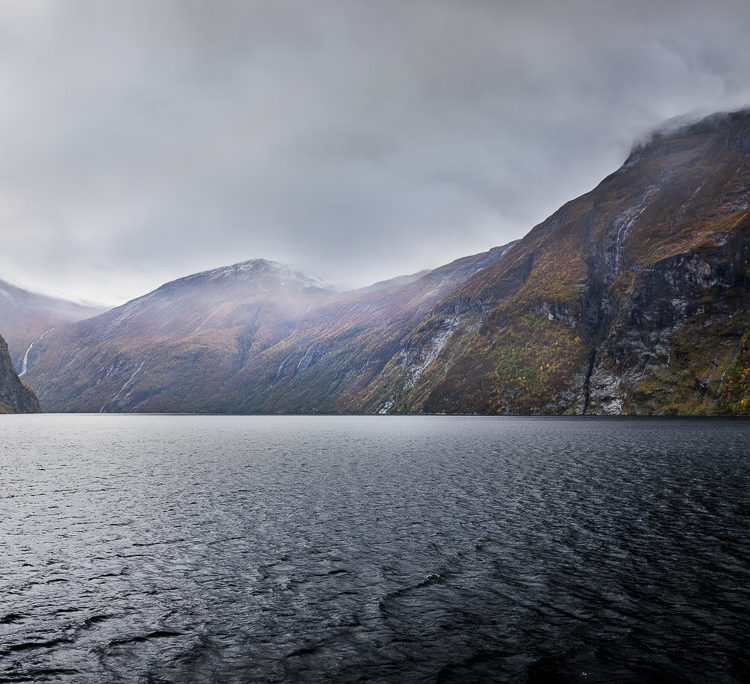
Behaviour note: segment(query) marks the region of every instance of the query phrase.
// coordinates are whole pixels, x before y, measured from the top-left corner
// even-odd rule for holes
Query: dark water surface
[[[749,682],[750,576],[749,512],[750,422],[724,420],[451,418],[447,417],[218,417],[0,416],[0,681],[124,682],[375,681],[654,681]]]

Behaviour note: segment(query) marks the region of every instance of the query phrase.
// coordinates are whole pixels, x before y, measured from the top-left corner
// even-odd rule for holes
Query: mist
[[[347,289],[427,268],[519,238],[566,201],[587,190],[622,163],[634,143],[664,120],[733,109],[750,104],[750,49],[746,34],[750,13],[746,2],[532,2],[522,5],[486,1],[345,2],[136,2],[3,2],[0,6],[0,125],[3,147],[0,157],[0,278],[28,288],[74,299],[117,304],[186,274],[254,258],[290,263]]]

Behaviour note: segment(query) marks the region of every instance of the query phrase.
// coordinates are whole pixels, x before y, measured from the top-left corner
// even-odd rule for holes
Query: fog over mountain
[[[73,3],[7,0],[0,4],[0,129],[3,145],[0,157],[0,277],[23,287],[78,299],[119,303],[184,274],[260,257],[294,264],[344,286],[358,286],[431,267],[517,239],[571,197],[584,193],[623,162],[636,135],[670,117],[733,109],[750,103],[750,43],[747,39],[750,9],[745,1],[523,2],[426,0],[366,2],[362,0],[176,2],[87,0]]]

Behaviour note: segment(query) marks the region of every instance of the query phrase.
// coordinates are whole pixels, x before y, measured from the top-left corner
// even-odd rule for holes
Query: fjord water
[[[225,417],[36,415],[0,417],[0,681],[140,682],[351,681],[748,681],[749,514],[750,422],[724,420],[483,418],[462,417]]]

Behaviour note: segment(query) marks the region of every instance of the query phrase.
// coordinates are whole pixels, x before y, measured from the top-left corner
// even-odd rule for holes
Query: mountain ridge
[[[164,287],[190,282],[226,278],[238,278],[246,280],[251,280],[265,278],[277,278],[282,285],[290,283],[303,287],[312,287],[324,290],[333,290],[333,287],[320,277],[296,269],[290,265],[262,258],[254,258],[225,266],[206,270],[184,276],[168,282],[159,287],[156,291]]]
[[[28,356],[35,341],[53,328],[93,316],[106,311],[105,307],[83,304],[26,290],[0,279],[0,332],[5,338],[14,367],[18,373],[24,373],[24,358],[28,363]]]

